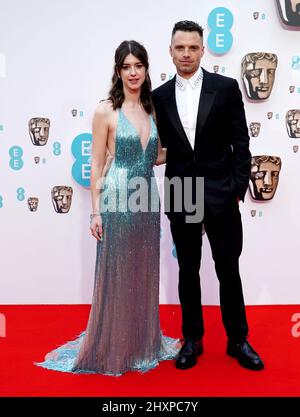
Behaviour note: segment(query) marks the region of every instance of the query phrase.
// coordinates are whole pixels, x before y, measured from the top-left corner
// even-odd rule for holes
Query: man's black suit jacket
[[[194,149],[192,148],[181,123],[177,109],[175,95],[175,86],[176,76],[153,91],[153,98],[159,135],[163,147],[167,147],[167,159],[165,176],[170,179],[174,177],[204,177],[204,195],[205,209],[213,213],[222,212],[227,205],[237,199],[243,200],[248,186],[251,166],[251,155],[249,149],[249,137],[242,97],[237,80],[207,71],[203,69],[203,80],[198,111]]]

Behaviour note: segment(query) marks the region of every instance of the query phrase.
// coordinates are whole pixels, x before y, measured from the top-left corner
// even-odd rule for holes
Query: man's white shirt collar
[[[191,78],[187,79],[186,79],[182,77],[178,74],[176,74],[176,85],[180,90],[184,91],[186,87],[187,83],[189,83],[193,89],[196,89],[199,85],[203,78],[203,71],[201,67],[199,67],[197,71]]]

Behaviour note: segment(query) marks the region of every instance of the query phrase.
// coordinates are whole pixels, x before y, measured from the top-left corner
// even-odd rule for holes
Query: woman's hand
[[[159,165],[167,163],[166,162],[167,148],[162,148],[161,142],[159,136],[158,138],[157,154],[157,158],[155,162],[155,165]]]
[[[166,159],[167,149],[165,148],[161,148],[156,160],[155,165],[159,165],[164,164],[166,163]]]
[[[97,240],[102,241],[103,239],[103,232],[102,219],[100,215],[92,215],[90,226],[90,229],[92,234]]]

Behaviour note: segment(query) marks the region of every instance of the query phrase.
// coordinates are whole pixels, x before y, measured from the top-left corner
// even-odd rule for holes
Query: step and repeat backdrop
[[[252,171],[245,202],[240,204],[244,228],[244,246],[240,265],[246,304],[300,304],[300,269],[299,265],[300,231],[300,0],[254,0],[250,2],[189,0],[156,0],[146,3],[136,0],[126,2],[119,0],[109,3],[99,0],[65,0],[61,1],[27,0],[0,0],[0,232],[1,258],[0,265],[0,304],[91,303],[93,286],[96,243],[89,230],[89,216],[91,209],[89,185],[90,173],[91,124],[94,110],[100,100],[106,98],[112,75],[114,51],[122,40],[134,39],[144,44],[150,56],[150,73],[154,89],[174,76],[175,72],[168,50],[173,23],[185,19],[196,21],[204,27],[205,54],[200,64],[207,70],[237,79],[244,98],[252,156]],[[167,219],[162,213],[161,226],[161,303],[177,303],[178,266]],[[201,270],[203,304],[219,304],[218,284],[207,238],[203,229],[203,256]],[[155,167],[158,180],[163,176],[164,167]]]

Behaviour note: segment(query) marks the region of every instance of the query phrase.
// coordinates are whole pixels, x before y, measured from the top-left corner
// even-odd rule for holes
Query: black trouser
[[[242,249],[242,223],[238,203],[236,201],[220,214],[216,215],[205,214],[204,221],[205,230],[210,243],[220,290],[220,300],[222,319],[228,338],[236,342],[245,340],[248,334],[248,329],[241,282],[239,271],[239,259]],[[183,336],[196,339],[202,338],[204,331],[203,316],[202,312],[200,278],[199,273],[201,258],[202,236],[202,223],[186,223],[182,216],[170,216],[172,235],[176,249],[179,267],[179,296],[182,312],[182,328]]]

